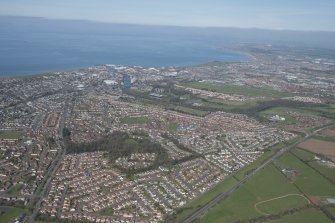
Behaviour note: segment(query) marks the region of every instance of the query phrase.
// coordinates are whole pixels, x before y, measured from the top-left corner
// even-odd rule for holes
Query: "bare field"
[[[314,139],[309,139],[299,144],[298,147],[309,151],[327,156],[333,161],[335,162],[335,143],[325,141]]]
[[[335,137],[335,129],[327,129],[323,131],[322,130],[322,135],[326,136]]]

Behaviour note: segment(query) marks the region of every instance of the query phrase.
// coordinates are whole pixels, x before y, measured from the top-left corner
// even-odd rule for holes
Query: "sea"
[[[30,75],[48,72],[73,70],[96,65],[109,64],[150,67],[175,67],[196,65],[216,61],[238,62],[247,60],[248,56],[242,53],[232,51],[222,50],[225,40],[215,39],[201,31],[188,30],[182,27],[167,28],[163,27],[97,23],[86,21],[53,20],[29,17],[0,17],[0,76]]]

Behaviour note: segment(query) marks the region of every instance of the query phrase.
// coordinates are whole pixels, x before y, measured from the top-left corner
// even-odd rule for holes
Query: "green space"
[[[223,102],[223,100],[212,98],[202,98],[202,107],[205,108],[210,109],[229,110],[239,109],[240,110],[244,110],[257,107],[261,101],[259,99],[258,101],[254,100],[250,100],[242,102],[226,102],[228,101]]]
[[[261,116],[262,115],[265,117],[274,115],[278,115],[285,118],[285,119],[286,120],[281,122],[289,125],[292,124],[296,124],[298,121],[293,117],[287,114],[288,108],[278,107],[274,107],[272,108],[271,108],[261,112]]]
[[[293,183],[303,192],[308,195],[317,196],[335,196],[335,187],[332,183],[317,172],[317,171],[310,167],[305,163],[300,160],[295,156],[291,153],[287,153],[277,159],[275,163],[281,169],[285,168],[288,169],[293,169],[297,173],[294,178]]]
[[[167,129],[171,132],[176,132],[178,128],[178,124],[176,123],[169,123]]]
[[[315,112],[322,112],[326,113],[335,114],[335,104],[329,104],[331,105],[324,104],[321,106],[315,106],[306,108],[304,107],[301,109],[306,109],[311,110]]]
[[[66,142],[66,150],[68,154],[101,151],[105,151],[108,158],[112,164],[120,157],[128,157],[134,153],[155,153],[157,156],[155,160],[152,165],[141,169],[122,169],[125,173],[131,174],[143,171],[145,171],[157,168],[162,165],[170,165],[172,161],[169,158],[166,150],[158,143],[151,141],[149,137],[141,136],[142,132],[137,132],[137,135],[120,132],[116,131],[99,139],[86,143],[78,143]]]
[[[260,212],[266,214],[275,214],[281,212],[286,209],[287,209],[287,203],[288,203],[293,207],[299,207],[302,203],[308,204],[309,202],[306,197],[296,194],[289,194],[291,195],[287,195],[280,197],[271,199],[271,200],[260,203],[256,206],[259,211]],[[284,202],[282,201],[285,200]]]
[[[176,106],[171,108],[173,109],[173,110],[184,113],[197,116],[205,116],[210,113],[209,112],[198,109],[191,108],[182,106]]]
[[[277,151],[285,146],[285,144],[283,143],[279,143],[266,150],[265,151],[258,159],[247,166],[241,169],[236,172],[235,177],[239,180],[240,180],[245,177],[245,175],[252,171],[263,163],[268,159]]]
[[[254,206],[261,201],[265,201],[290,194],[301,194],[299,190],[291,183],[288,180],[284,175],[279,172],[275,166],[271,164],[257,174],[222,202],[217,205],[207,212],[199,222],[215,222],[219,223],[224,222],[231,222],[253,218],[261,216],[261,215]],[[304,199],[296,199],[293,204],[288,202],[292,200],[289,196],[285,198],[279,199],[272,205],[267,205],[267,211],[271,213],[285,210],[289,208],[296,208],[305,206],[308,202]]]
[[[299,222],[308,223],[329,223],[333,222],[331,220],[327,218],[327,216],[323,214],[323,212],[317,209],[311,208],[310,208],[295,213],[291,215],[284,216],[283,218],[276,220],[272,220],[264,222],[267,223],[301,223]]]
[[[335,207],[330,207],[325,209],[328,211],[335,219]]]
[[[174,222],[178,222],[184,219],[199,208],[206,204],[207,203],[219,194],[229,189],[230,188],[237,182],[235,178],[231,176],[226,179],[215,186],[207,192],[202,195],[197,199],[196,199],[191,202],[186,206],[178,210],[177,211],[177,216],[174,220]]]
[[[150,122],[150,119],[148,117],[144,116],[140,117],[125,117],[120,120],[121,124],[126,124],[130,125],[137,124],[146,124]]]
[[[114,210],[111,208],[106,208],[102,210],[98,213],[101,215],[106,216],[113,216],[114,214]]]
[[[202,206],[220,193],[221,193],[228,189],[235,184],[238,180],[242,179],[245,175],[260,165],[265,161],[277,151],[285,146],[285,144],[283,143],[279,143],[265,151],[265,153],[254,162],[247,166],[241,169],[233,175],[228,178],[213,188],[213,189],[196,199],[184,208],[180,209],[177,213],[177,220],[175,221],[179,222],[180,220],[185,218],[192,213],[198,208]],[[225,140],[225,139],[224,135],[220,140]]]
[[[320,140],[332,142],[335,142],[335,137],[320,135],[315,135],[313,138]]]
[[[188,82],[190,83],[186,83],[183,85],[189,87],[193,88],[207,90],[221,93],[230,94],[235,94],[249,96],[256,97],[260,96],[275,97],[275,98],[286,97],[294,95],[294,94],[287,92],[283,92],[275,90],[270,87],[265,87],[257,88],[253,87],[245,86],[232,85],[215,83],[205,82]]]
[[[328,167],[327,165],[323,164],[319,161],[315,159],[315,155],[316,156],[318,155],[305,150],[300,149],[296,149],[291,152],[297,156],[315,170],[327,178],[335,184],[335,168],[333,167]]]
[[[10,210],[9,210],[4,213],[0,215],[0,223],[6,223],[10,222],[21,215],[25,213],[27,213],[27,211],[23,209],[12,207],[14,208],[10,208]]]
[[[11,188],[9,189],[11,190],[7,191],[8,194],[13,196],[18,195],[18,194],[22,188],[24,186],[21,184],[17,184],[15,185]]]
[[[22,137],[22,133],[19,131],[0,131],[0,139],[20,139],[18,138]]]

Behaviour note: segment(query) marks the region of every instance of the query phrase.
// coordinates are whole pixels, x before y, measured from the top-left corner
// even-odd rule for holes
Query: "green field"
[[[285,119],[286,120],[281,122],[289,125],[292,124],[296,124],[298,121],[293,117],[287,114],[288,108],[278,107],[274,107],[261,112],[261,115],[265,116],[274,115],[278,115],[285,118]]]
[[[171,132],[176,132],[178,128],[178,124],[176,123],[169,123],[167,127],[167,129]]]
[[[335,114],[335,104],[326,105],[324,104],[321,106],[316,106],[312,107],[304,108],[303,109],[311,110],[315,112],[319,112],[317,113],[322,112],[332,114],[334,115]],[[334,116],[333,117],[335,118]]]
[[[326,209],[328,210],[327,211],[335,218],[335,207],[330,207]]]
[[[270,214],[275,214],[287,209],[287,203],[289,203],[291,207],[296,207],[300,206],[301,203],[309,203],[308,199],[305,197],[301,195],[297,194],[289,194],[283,196],[271,199],[267,201],[263,201],[255,206],[259,212],[269,215]]]
[[[207,192],[197,199],[196,199],[190,203],[185,207],[177,211],[177,218],[173,221],[178,222],[185,218],[189,215],[195,211],[200,207],[206,204],[207,203],[220,193],[227,190],[233,186],[237,181],[233,177],[229,177],[222,182],[217,185]]]
[[[22,184],[18,184],[14,186],[7,192],[9,195],[14,195],[12,196],[18,195],[19,191],[22,189],[23,185]]]
[[[312,138],[314,138],[320,140],[332,142],[335,142],[335,137],[321,135],[317,135]]]
[[[209,112],[198,109],[189,108],[189,107],[180,106],[176,106],[172,108],[173,110],[184,113],[197,116],[207,116],[205,115],[209,114]]]
[[[126,124],[130,125],[139,124],[146,124],[150,122],[150,119],[148,117],[144,116],[140,117],[125,117],[120,120],[121,124]]]
[[[286,179],[273,165],[269,165],[252,178],[245,184],[238,189],[225,200],[213,208],[206,214],[202,217],[201,222],[218,222],[233,222],[239,220],[248,219],[261,216],[262,214],[254,207],[257,203],[271,199],[273,199],[290,194],[300,194],[299,190]],[[266,211],[270,213],[274,213],[279,211],[283,211],[289,208],[305,206],[308,202],[304,199],[297,198],[297,200],[289,196],[288,197],[276,200],[276,202],[267,202]],[[288,202],[294,200],[293,204]]]
[[[331,223],[332,221],[325,216],[322,211],[312,208],[307,209],[302,211],[300,211],[291,215],[288,215],[280,219],[276,220],[269,221],[263,222],[266,223]]]
[[[16,218],[17,217],[18,217],[22,214],[27,213],[27,211],[23,209],[18,208],[14,208],[14,207],[12,208],[8,211],[3,214],[0,215],[0,223],[6,223],[10,222]]]
[[[300,149],[296,149],[291,153],[285,154],[275,162],[279,169],[272,164],[260,172],[238,189],[226,199],[210,210],[201,218],[200,222],[220,223],[223,222],[227,223],[254,218],[271,214],[277,214],[289,209],[302,207],[306,207],[309,201],[303,194],[318,196],[335,197],[335,188],[333,184],[324,177],[333,178],[335,174],[335,170],[329,169],[314,161],[314,154]],[[311,208],[289,215],[285,216],[281,219],[271,221],[267,221],[268,223],[289,222],[332,222],[322,212]],[[292,182],[279,171],[282,168],[294,169],[297,173]],[[239,178],[243,177],[245,170],[239,173]],[[332,208],[328,208],[329,212],[333,213],[335,212]]]
[[[98,213],[101,215],[106,216],[113,216],[114,214],[114,210],[111,208],[107,208],[102,210]]]
[[[277,151],[285,146],[285,144],[283,143],[279,143],[265,151],[258,159],[247,166],[241,169],[236,172],[235,177],[239,180],[240,180],[248,173],[256,168],[263,163],[269,158]]]
[[[242,102],[229,102],[217,99],[203,99],[202,103],[204,108],[216,109],[223,110],[232,110],[237,109],[244,110],[253,108],[258,106],[260,101],[252,100],[250,100]]]
[[[311,167],[321,174],[329,179],[335,184],[335,168],[332,168],[322,164],[318,161],[314,159],[316,155],[316,154],[310,152],[305,150],[299,149],[295,149],[295,150],[291,152],[296,155],[301,159],[304,161]]]
[[[298,186],[305,194],[315,196],[335,196],[335,186],[328,180],[322,176],[317,172],[313,169],[301,161],[291,153],[286,153],[277,160],[276,163],[280,168],[286,168],[295,170],[297,173],[294,180],[294,184]]]
[[[285,145],[281,143],[274,146],[268,150],[259,158],[254,162],[248,166],[244,167],[235,174],[227,179],[220,183],[211,190],[192,202],[184,208],[178,211],[177,218],[178,222],[186,217],[196,210],[198,208],[206,203],[220,193],[221,193],[228,189],[236,183],[238,181],[235,179],[242,179],[245,175],[247,173],[252,170],[258,166],[266,160],[278,150],[284,146]]]
[[[191,87],[191,88],[202,89],[212,91],[229,94],[235,94],[255,97],[260,96],[274,97],[276,98],[292,96],[294,94],[287,92],[283,92],[275,90],[270,87],[255,88],[253,87],[243,86],[231,85],[214,83],[206,82],[191,82],[189,83],[185,83],[184,86]]]
[[[20,139],[18,138],[22,137],[22,133],[18,131],[0,131],[0,139]]]

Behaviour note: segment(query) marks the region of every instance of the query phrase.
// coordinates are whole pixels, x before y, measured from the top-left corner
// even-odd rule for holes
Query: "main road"
[[[328,125],[314,131],[311,133],[305,133],[305,136],[299,140],[294,143],[283,148],[278,151],[266,161],[251,172],[242,179],[239,181],[232,187],[226,191],[223,192],[214,198],[202,207],[198,209],[191,215],[181,222],[186,223],[190,223],[194,222],[198,219],[210,209],[220,202],[226,198],[246,182],[253,176],[276,159],[293,148],[294,148],[299,144],[314,135],[318,132],[328,127],[330,125]]]
[[[41,184],[43,185],[40,194],[35,198],[39,198],[38,199],[32,212],[32,214],[25,219],[25,222],[30,223],[32,223],[35,219],[37,215],[41,205],[44,196],[45,196],[47,189],[50,184],[52,178],[59,167],[63,158],[64,157],[66,152],[62,134],[63,130],[69,111],[69,103],[70,99],[68,96],[65,101],[65,102],[62,115],[59,122],[58,133],[58,139],[56,139],[56,141],[57,145],[61,148],[57,156],[49,168],[45,176],[44,182]]]

